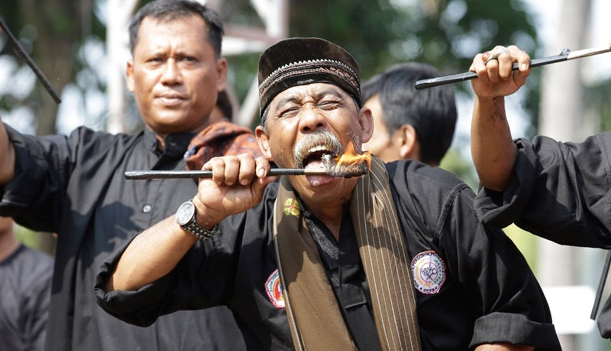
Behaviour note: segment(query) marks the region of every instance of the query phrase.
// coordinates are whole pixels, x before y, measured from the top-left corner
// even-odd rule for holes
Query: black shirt
[[[67,136],[58,135],[43,137],[24,136],[5,125],[16,151],[16,178],[4,187],[0,187],[0,214],[13,216],[18,223],[35,230],[58,233],[58,240],[49,317],[53,322],[48,325],[48,350],[64,351],[69,350],[105,351],[110,350],[212,350],[245,349],[245,340],[230,311],[223,307],[202,311],[184,311],[161,318],[152,327],[142,328],[126,324],[103,311],[96,303],[92,291],[95,273],[110,253],[141,231],[172,215],[181,203],[193,197],[197,190],[194,180],[167,179],[157,180],[125,180],[124,173],[129,170],[185,170],[184,155],[192,134],[172,134],[165,138],[166,151],[161,154],[157,149],[157,140],[153,133],[146,131],[133,135],[99,133],[86,128],[79,128]],[[256,341],[252,347],[258,348]]]
[[[406,237],[416,293],[422,350],[467,350],[483,343],[502,342],[534,346],[539,350],[559,350],[560,346],[551,319],[551,315],[543,293],[527,263],[513,243],[499,230],[486,227],[477,220],[473,208],[474,193],[455,176],[440,169],[428,167],[416,162],[407,161],[387,164],[395,206]],[[274,203],[278,184],[273,182],[267,188],[261,203],[247,212],[228,217],[220,223],[220,231],[209,240],[197,242],[170,274],[136,291],[105,291],[105,285],[124,247],[119,248],[102,266],[95,285],[95,293],[101,306],[110,313],[130,323],[147,326],[161,315],[184,308],[200,308],[224,303],[243,319],[267,350],[291,350],[292,342],[285,311],[277,293],[277,267],[272,236]],[[350,253],[351,249],[344,249],[340,240],[339,250]],[[431,265],[439,269],[431,276]]]
[[[13,351],[36,351],[43,350],[45,339],[49,305],[53,262],[52,257],[47,254],[31,249],[21,245],[16,251],[3,261],[0,262],[0,350]]]
[[[360,350],[376,351],[381,349],[374,320],[369,287],[359,254],[359,250],[349,210],[345,208],[340,229],[339,241],[336,240],[326,226],[308,211],[303,213],[311,233],[317,246],[328,277],[339,305],[344,319],[356,345]],[[302,203],[300,208],[306,208]]]
[[[502,193],[483,188],[476,198],[476,208],[482,221],[503,227],[513,222],[529,232],[561,244],[610,249],[611,245],[611,178],[611,132],[605,132],[589,137],[581,143],[563,143],[544,136],[535,137],[532,141],[525,139],[515,140],[518,151],[513,177],[507,190]],[[604,338],[611,338],[611,299],[608,299],[598,319],[598,328]]]

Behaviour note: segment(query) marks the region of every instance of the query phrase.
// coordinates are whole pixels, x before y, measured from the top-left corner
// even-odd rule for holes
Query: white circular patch
[[[276,269],[268,278],[265,284],[265,288],[268,296],[273,305],[277,308],[281,309],[285,308],[285,303],[282,292],[282,288],[278,269]]]
[[[433,251],[426,251],[420,253],[413,258],[411,265],[412,276],[417,290],[425,294],[434,294],[438,293],[445,281],[446,276],[445,271],[445,264],[439,255]]]

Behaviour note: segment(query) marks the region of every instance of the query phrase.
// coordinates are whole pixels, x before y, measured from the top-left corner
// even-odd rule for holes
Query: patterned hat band
[[[342,89],[347,93],[361,106],[359,68],[357,63],[351,55],[343,48],[327,40],[313,37],[298,37],[281,40],[264,51],[259,59],[258,72],[260,113],[263,113],[275,96],[292,87],[316,83],[325,83],[332,84]]]
[[[349,67],[341,62],[325,59],[321,60],[298,62],[286,65],[276,70],[259,85],[259,95],[262,110],[266,108],[273,98],[282,91],[294,86],[321,82],[333,84],[339,86],[352,96],[360,104],[360,82],[357,74]]]

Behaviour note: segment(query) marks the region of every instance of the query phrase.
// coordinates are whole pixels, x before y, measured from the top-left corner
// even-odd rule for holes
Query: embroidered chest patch
[[[282,292],[282,288],[278,269],[276,269],[268,278],[265,284],[265,289],[267,294],[269,298],[272,303],[276,308],[281,309],[285,308],[285,304]]]
[[[445,264],[439,255],[434,251],[424,251],[414,257],[411,263],[411,270],[416,289],[425,294],[437,294],[446,280]]]
[[[301,216],[300,215],[300,206],[298,201],[294,199],[290,198],[285,201],[284,206],[284,215],[288,216],[291,215],[297,217]]]

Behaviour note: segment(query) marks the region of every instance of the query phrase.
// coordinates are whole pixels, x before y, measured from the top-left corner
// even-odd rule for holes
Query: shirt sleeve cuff
[[[530,320],[525,315],[496,312],[484,316],[476,320],[474,327],[474,332],[470,347],[471,350],[481,344],[496,343],[510,343],[516,345],[534,346],[536,350],[562,350],[553,324],[535,322]]]
[[[145,286],[135,291],[128,291],[120,290],[107,292],[106,285],[112,274],[119,259],[131,241],[131,239],[111,255],[102,265],[97,275],[94,287],[94,291],[98,305],[107,312],[117,318],[132,324],[145,327],[154,323],[159,316],[163,314],[163,308],[167,294],[167,290],[173,285],[171,275],[164,276],[153,283]]]
[[[482,187],[475,199],[475,208],[477,216],[483,223],[491,224],[502,228],[507,226],[519,219],[529,202],[536,180],[536,163],[537,157],[532,146],[527,140],[521,139],[516,141],[518,148],[518,153],[513,176],[507,189],[503,192],[497,192]]]

